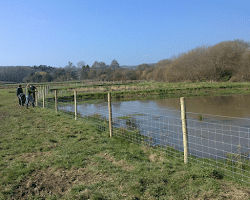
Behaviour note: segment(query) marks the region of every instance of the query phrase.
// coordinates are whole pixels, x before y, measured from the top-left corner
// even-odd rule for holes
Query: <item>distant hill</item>
[[[140,65],[133,65],[129,66],[125,65],[123,65],[119,67],[129,69],[134,69]],[[151,66],[154,66],[158,63],[146,63]]]
[[[123,65],[119,67],[129,69],[135,69],[137,66],[136,65],[132,66]]]
[[[8,68],[21,67],[31,67],[29,66],[0,66],[0,69]]]

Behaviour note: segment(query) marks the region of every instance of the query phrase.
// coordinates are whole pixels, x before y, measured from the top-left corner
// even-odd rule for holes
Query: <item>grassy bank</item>
[[[0,89],[0,119],[1,123],[0,130],[0,199],[231,199],[250,199],[250,192],[246,184],[222,175],[217,169],[190,164],[185,165],[182,160],[173,158],[165,153],[161,153],[152,148],[127,142],[115,137],[109,138],[108,130],[100,131],[89,122],[76,121],[68,116],[57,114],[50,110],[37,107],[28,109],[18,106],[14,88],[10,89]]]
[[[78,90],[78,101],[84,101],[101,99],[107,100],[107,93],[111,92],[114,101],[144,100],[151,100],[171,98],[177,98],[183,96],[187,97],[204,96],[232,95],[235,94],[250,94],[250,83],[234,83],[230,82],[218,83],[201,83],[203,82],[195,83],[173,83],[151,82],[142,82],[138,83],[129,83],[126,85],[120,85],[106,86],[102,85],[81,87],[73,87],[63,88],[65,94],[57,96],[59,101],[73,101],[73,90]]]

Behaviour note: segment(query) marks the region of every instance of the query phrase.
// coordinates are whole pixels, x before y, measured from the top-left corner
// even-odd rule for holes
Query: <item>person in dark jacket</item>
[[[30,88],[33,92],[32,91],[32,96],[35,103],[35,97],[36,87],[33,85],[31,85]]]
[[[16,93],[17,97],[20,93],[23,93],[23,90],[21,85],[20,84],[16,91]]]
[[[23,95],[23,90],[21,85],[20,84],[16,91],[16,94],[19,101],[19,105],[23,105],[22,98],[22,97],[24,94]]]

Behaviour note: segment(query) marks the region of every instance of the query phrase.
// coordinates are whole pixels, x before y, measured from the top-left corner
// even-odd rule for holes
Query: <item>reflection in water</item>
[[[250,113],[250,106],[248,106],[250,99],[250,95],[235,95],[231,96],[186,98],[187,122],[189,152],[193,155],[200,157],[218,158],[224,159],[231,153],[245,154],[249,155],[250,145],[250,125],[249,121]],[[152,145],[171,146],[179,150],[183,151],[182,131],[180,113],[180,98],[172,99],[149,101],[139,101],[117,102],[112,103],[112,111],[114,127],[127,127],[131,125],[139,129],[141,134],[152,138]],[[108,110],[107,103],[99,104],[86,104],[78,105],[77,109],[83,117],[97,113],[108,119]],[[73,113],[74,110],[73,104],[65,108]],[[129,116],[129,120],[124,118],[124,116]]]
[[[187,112],[202,113],[216,115],[228,116],[230,117],[249,118],[250,116],[250,96],[249,94],[247,95],[242,95],[222,96],[200,97],[190,98],[186,98],[186,108]],[[162,100],[156,101],[157,105],[162,108],[167,108],[165,107],[171,108],[175,110],[180,110],[180,103],[179,99],[168,99],[166,100]]]
[[[121,105],[121,102],[115,102],[117,103],[112,103],[112,106],[117,109],[120,109]]]

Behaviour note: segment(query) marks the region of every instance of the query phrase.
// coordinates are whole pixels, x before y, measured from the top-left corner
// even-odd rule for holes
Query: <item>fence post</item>
[[[42,94],[43,92],[43,108],[45,108],[45,90],[43,90]]]
[[[183,139],[184,155],[184,163],[188,163],[188,139],[187,135],[188,136],[187,130],[186,113],[186,108],[185,101],[185,97],[181,97],[180,99],[181,109],[181,117],[182,123]]]
[[[57,114],[57,90],[55,90],[55,111]]]
[[[111,93],[108,93],[108,102],[109,116],[109,124],[110,136],[111,138],[113,133],[112,124],[112,114],[111,99]]]
[[[77,120],[77,92],[75,89],[74,94],[74,98],[75,112],[75,120]]]
[[[35,94],[35,103],[37,107],[38,105],[38,91],[36,91]]]
[[[39,90],[38,94],[39,92],[39,99],[43,98],[42,97],[41,93],[42,89],[41,91],[41,86],[40,86]]]
[[[39,88],[37,87],[36,99],[37,99],[41,98],[39,96]]]
[[[39,99],[41,99],[41,87],[40,85],[38,93],[39,95]]]

